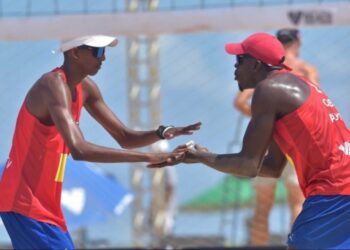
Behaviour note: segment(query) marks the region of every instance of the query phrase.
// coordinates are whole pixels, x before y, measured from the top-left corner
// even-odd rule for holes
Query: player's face
[[[103,47],[95,47],[87,46],[83,45],[83,46],[78,47],[83,65],[85,71],[87,75],[94,75],[98,72],[102,65],[102,63],[105,59],[105,48]]]
[[[235,79],[236,80],[237,80],[240,91],[243,91],[244,89],[251,88],[254,82],[252,75],[254,73],[253,70],[255,66],[256,62],[256,59],[252,57],[247,54],[236,55],[235,73],[234,71]]]

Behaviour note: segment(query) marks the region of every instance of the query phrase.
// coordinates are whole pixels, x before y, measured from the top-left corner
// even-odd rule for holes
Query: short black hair
[[[287,43],[293,42],[300,39],[300,32],[298,29],[294,28],[285,28],[278,30],[276,34],[277,39],[283,44],[289,44]]]

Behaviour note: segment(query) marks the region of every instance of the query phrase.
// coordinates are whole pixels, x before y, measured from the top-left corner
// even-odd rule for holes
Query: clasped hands
[[[193,145],[187,144],[182,144],[184,145],[180,145],[171,152],[167,153],[162,153],[164,158],[166,159],[159,162],[152,162],[146,167],[151,168],[160,168],[168,166],[172,166],[181,163],[197,163],[198,161],[196,155],[199,153],[206,153],[208,152],[207,148],[203,147],[198,144]]]

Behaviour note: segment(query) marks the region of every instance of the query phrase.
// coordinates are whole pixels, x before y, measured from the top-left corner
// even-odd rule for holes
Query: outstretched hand
[[[198,144],[196,144],[191,148],[192,150],[187,151],[184,158],[183,159],[183,163],[197,163],[199,162],[197,158],[198,152],[199,154],[203,153],[207,153],[209,152],[207,148],[203,147],[200,145]]]
[[[170,128],[165,132],[164,137],[167,139],[171,139],[178,136],[183,135],[192,135],[195,130],[199,130],[201,126],[202,123],[200,122],[199,122],[183,127],[174,127]]]
[[[156,163],[152,163],[152,162],[148,165],[146,166],[149,168],[160,168],[168,166],[172,166],[182,162],[184,158],[186,153],[189,149],[187,145],[185,144],[183,144],[174,149],[170,154],[169,152],[169,157],[164,161]]]

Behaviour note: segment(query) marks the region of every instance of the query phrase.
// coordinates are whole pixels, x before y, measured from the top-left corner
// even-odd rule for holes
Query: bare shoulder
[[[29,91],[27,95],[27,101],[31,99],[37,100],[38,98],[43,99],[43,97],[51,92],[55,92],[56,91],[62,87],[66,84],[57,84],[59,83],[63,83],[63,78],[56,72],[49,72],[44,74],[37,80]]]
[[[64,81],[60,74],[56,72],[49,72],[42,75],[33,86],[33,90],[37,88],[41,90],[47,90],[53,88],[58,88],[62,86],[64,86],[64,84],[57,84],[59,83],[63,83]]]
[[[41,78],[38,80],[42,82],[48,82],[46,83],[57,81],[62,81],[63,83],[63,79],[61,75],[57,72],[48,72],[44,74],[43,74]]]
[[[288,113],[292,112],[304,103],[308,96],[310,92],[309,88],[305,82],[294,75],[287,72],[273,75],[264,80],[257,85],[253,98],[253,102],[264,107],[273,111],[278,116],[276,117],[281,117]]]
[[[49,113],[49,104],[61,99],[65,96],[69,96],[66,94],[69,91],[66,84],[60,84],[63,83],[63,79],[58,73],[54,72],[49,72],[42,75],[32,87],[29,91],[26,97],[26,104],[28,109],[30,113],[37,117],[39,120],[45,124],[53,124]]]
[[[259,83],[255,89],[254,97],[261,97],[266,98],[273,101],[274,100],[279,96],[275,95],[278,93],[284,92],[286,88],[285,86],[289,84],[289,82],[293,80],[292,79],[290,74],[283,73],[279,73],[268,77]]]

